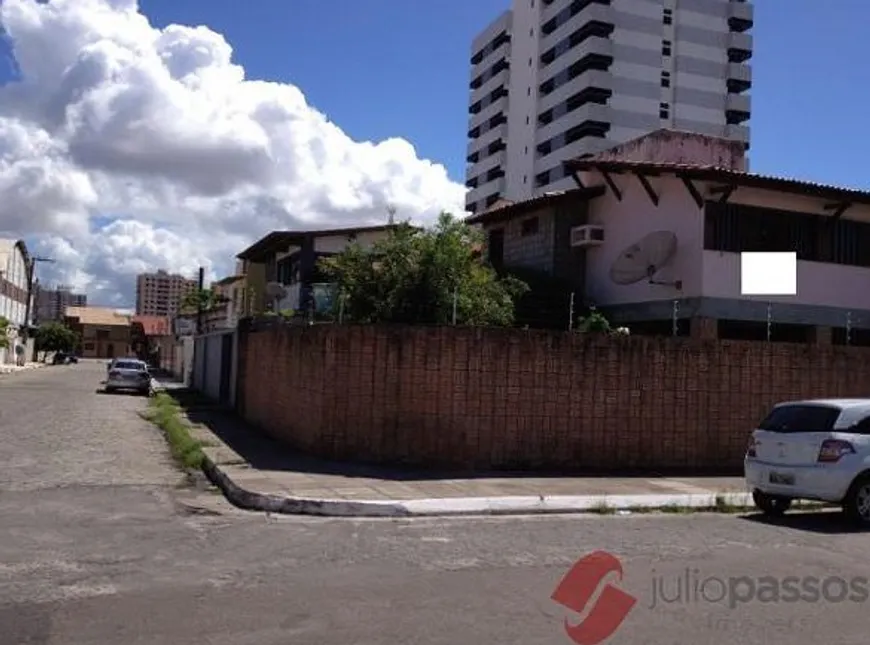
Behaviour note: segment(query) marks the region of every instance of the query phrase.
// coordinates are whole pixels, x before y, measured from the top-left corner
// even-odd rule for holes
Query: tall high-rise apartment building
[[[74,293],[72,287],[65,285],[60,285],[50,288],[37,285],[35,290],[34,307],[34,322],[38,323],[52,321],[59,322],[64,319],[65,312],[68,307],[87,307],[87,295],[79,293]]]
[[[688,131],[742,141],[749,148],[751,70],[753,5],[742,0],[513,0],[511,7],[475,38],[472,48],[467,159],[467,209],[478,213],[501,199],[522,200],[546,192],[574,187],[573,181],[564,172],[561,162],[603,150],[662,128]]]
[[[164,270],[160,270],[154,273],[141,274],[137,276],[136,297],[136,314],[154,316],[175,316],[185,295],[197,289],[197,281],[178,274],[171,274]]]

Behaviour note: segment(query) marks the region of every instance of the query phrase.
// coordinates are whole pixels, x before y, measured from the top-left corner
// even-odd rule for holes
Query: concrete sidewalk
[[[0,375],[7,374],[12,374],[24,371],[45,367],[48,364],[41,362],[29,362],[21,366],[13,364],[0,364]]]
[[[453,474],[405,470],[332,462],[299,455],[247,425],[234,415],[221,411],[217,406],[199,405],[185,409],[193,436],[205,444],[206,463],[204,469],[210,480],[222,490],[231,502],[240,507],[270,512],[344,516],[394,516],[508,513],[610,512],[678,507],[707,508],[752,505],[741,477],[612,477],[536,476],[525,473],[503,473],[470,477]]]

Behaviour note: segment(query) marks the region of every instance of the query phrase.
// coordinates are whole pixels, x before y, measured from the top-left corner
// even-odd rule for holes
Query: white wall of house
[[[357,234],[354,239],[345,235],[331,236],[323,236],[315,239],[315,252],[322,253],[338,253],[342,251],[354,241],[358,243],[364,248],[369,248],[379,241],[383,239],[388,235],[388,231],[370,231]]]
[[[761,300],[774,303],[782,302],[851,308],[870,309],[870,268],[818,262],[797,261],[797,297],[740,296],[740,254],[703,251],[703,289],[706,296],[724,298],[739,298],[747,300]],[[824,206],[829,201],[800,196],[748,188],[739,188],[732,195],[729,202],[816,214],[825,214]],[[870,207],[856,204],[843,215],[843,219],[870,222]]]
[[[14,363],[16,359],[15,347],[23,342],[17,330],[26,323],[27,308],[26,303],[15,299],[11,294],[7,294],[0,291],[0,315],[9,321],[8,333],[9,339],[8,348],[0,350],[0,363]],[[27,271],[25,257],[15,240],[0,240],[0,273],[3,279],[20,289],[23,293],[27,293]]]
[[[592,201],[589,222],[605,226],[605,243],[587,250],[588,296],[600,306],[704,296],[709,297],[837,307],[870,309],[870,268],[815,262],[797,261],[797,295],[777,297],[740,295],[740,254],[703,250],[704,215],[680,180],[672,176],[650,177],[650,182],[660,199],[658,207],[652,203],[637,178],[631,175],[611,175],[622,193],[622,201],[618,201],[609,188],[606,195]],[[679,242],[673,261],[655,277],[663,281],[683,280],[682,292],[668,286],[651,285],[645,280],[626,286],[616,285],[609,278],[610,267],[621,252],[649,233],[658,230],[674,231]],[[729,202],[824,215],[827,201],[804,196],[750,188],[739,188],[730,197]],[[857,205],[845,212],[843,218],[870,222],[870,207]],[[606,185],[597,172],[582,173],[585,185]],[[702,195],[707,195],[710,187],[701,182],[694,183]]]
[[[617,200],[611,191],[591,202],[589,223],[603,226],[605,241],[601,246],[589,248],[587,252],[587,295],[595,304],[608,305],[701,296],[703,291],[701,266],[703,259],[703,213],[690,198],[684,186],[679,180],[667,178],[651,178],[650,182],[659,195],[659,205],[654,205],[636,177],[629,175],[611,175],[621,192],[622,201]],[[646,279],[630,285],[616,285],[609,277],[611,266],[623,251],[650,233],[663,230],[675,232],[677,239],[677,251],[672,261],[656,275],[656,280],[665,282],[683,280],[682,291],[670,286],[650,285]],[[603,183],[603,178],[595,173],[585,173],[583,180],[588,186]]]

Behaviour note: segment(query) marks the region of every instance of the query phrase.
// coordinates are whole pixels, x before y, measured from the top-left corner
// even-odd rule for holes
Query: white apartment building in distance
[[[753,5],[743,0],[512,0],[512,6],[478,35],[472,45],[466,185],[466,207],[471,213],[481,212],[501,199],[518,201],[552,191],[574,188],[574,182],[564,172],[562,162],[594,153],[662,128],[720,137],[749,144],[751,70]]]
[[[157,316],[175,316],[185,295],[197,289],[197,281],[178,274],[171,274],[163,269],[153,273],[141,274],[137,276],[136,297],[136,315]]]

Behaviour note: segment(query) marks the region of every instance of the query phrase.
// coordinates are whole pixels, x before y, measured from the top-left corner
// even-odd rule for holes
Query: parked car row
[[[848,517],[860,525],[870,527],[870,399],[830,399],[786,402],[776,405],[751,435],[744,462],[745,479],[757,507],[765,514],[774,516],[784,514],[795,500],[814,500],[842,506]]]

